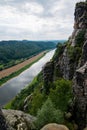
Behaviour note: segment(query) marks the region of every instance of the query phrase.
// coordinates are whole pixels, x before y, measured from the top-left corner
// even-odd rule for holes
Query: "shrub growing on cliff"
[[[62,79],[60,80],[55,81],[55,84],[56,88],[55,89],[51,89],[50,93],[50,97],[56,108],[62,110],[62,111],[66,111],[70,100],[72,99],[72,87],[71,89],[72,84],[71,81],[66,80]]]
[[[79,32],[76,37],[75,39],[76,43],[77,48],[78,47],[82,47],[84,43],[84,39],[86,38],[84,38],[86,30],[84,29],[80,31]]]
[[[65,44],[59,43],[58,42],[56,51],[53,57],[54,60],[58,59],[59,56],[61,56],[61,53],[62,55],[65,47]]]
[[[38,109],[40,109],[45,101],[46,101],[47,98],[45,94],[40,93],[39,91],[35,91],[33,95],[33,98],[31,104],[29,104],[29,107],[31,105],[31,110],[30,108],[29,113],[36,116]]]
[[[38,111],[37,118],[36,122],[35,122],[37,130],[38,130],[45,125],[49,123],[63,123],[63,121],[64,121],[62,112],[59,110],[57,110],[55,109],[53,104],[52,101],[48,98],[47,100],[42,107],[41,110]]]
[[[78,61],[81,56],[81,51],[82,53],[81,47],[78,46],[74,47],[70,46],[66,49],[68,49],[68,53],[70,60],[71,63],[75,63],[75,61],[78,65]]]

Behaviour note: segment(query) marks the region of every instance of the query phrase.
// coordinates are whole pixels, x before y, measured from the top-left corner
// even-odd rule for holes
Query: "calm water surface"
[[[51,61],[49,60],[53,57],[55,50],[53,50],[49,52],[42,58],[37,62],[33,64],[30,68],[26,70],[16,77],[10,80],[3,85],[2,86],[0,89],[0,106],[3,106],[4,105],[17,95],[20,91],[22,89],[29,84],[30,84],[30,83],[37,74],[41,71],[43,66],[44,66],[46,62]]]

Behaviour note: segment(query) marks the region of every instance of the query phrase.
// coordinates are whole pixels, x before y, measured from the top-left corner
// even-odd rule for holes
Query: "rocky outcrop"
[[[76,71],[76,74],[74,78],[74,83],[73,88],[75,100],[74,109],[75,118],[76,122],[79,126],[79,130],[81,130],[87,126],[87,63],[86,61],[85,65],[80,68]]]
[[[57,62],[56,62],[55,66],[58,66],[58,68],[60,71],[63,78],[68,79],[73,79],[74,76],[73,85],[73,93],[75,98],[74,107],[74,115],[77,125],[78,123],[79,130],[83,130],[86,126],[87,128],[87,2],[81,2],[76,4],[75,13],[75,17],[74,30],[71,37],[66,45],[62,54],[57,56],[58,58]],[[79,56],[78,54],[79,52]]]
[[[46,64],[43,68],[42,73],[43,71],[43,76],[44,84],[46,84],[46,85],[53,81],[53,77],[54,69],[54,63],[53,62],[50,62],[46,63]]]
[[[8,123],[9,129],[8,130],[29,130],[34,129],[34,124],[33,123],[36,119],[36,118],[28,114],[23,113],[25,112],[14,110],[3,110],[3,114],[6,119],[7,125]],[[6,130],[8,129],[0,129],[1,130]],[[5,123],[4,126],[5,128]]]
[[[41,129],[42,130],[69,130],[66,126],[62,125],[59,125],[55,123],[50,123],[52,124],[48,124]]]
[[[4,116],[0,108],[0,130],[8,130],[9,127],[7,126],[5,117]],[[10,129],[9,128],[9,130],[10,130]]]
[[[29,106],[27,105],[32,101],[33,97],[33,94],[31,94],[25,98],[23,105],[23,111],[27,112]]]
[[[84,65],[84,64],[87,60],[87,29],[85,35],[85,40],[82,51],[82,52],[81,65],[80,66]]]
[[[84,39],[82,49],[82,55],[80,59],[79,67],[76,71],[73,82],[73,92],[75,99],[74,108],[74,112],[75,120],[79,127],[79,130],[83,130],[83,127],[84,129],[87,125],[87,3],[85,2],[80,2],[82,3],[77,3],[75,11],[75,23],[74,27],[76,31],[77,30],[78,32],[82,30],[83,31],[85,30],[84,38],[82,39]],[[74,39],[76,38],[76,34],[74,34]],[[76,45],[75,43],[74,45]]]
[[[74,28],[77,29],[83,29],[87,28],[87,3],[85,2],[81,2],[76,4],[75,12],[74,16],[75,14],[75,21]]]
[[[87,28],[87,3],[85,2],[79,2],[81,3],[77,3],[76,6],[74,15],[75,17],[74,30],[71,37],[70,42],[71,42],[71,46],[75,46],[76,44],[76,43],[75,39],[77,35],[78,35],[81,30],[86,30]]]

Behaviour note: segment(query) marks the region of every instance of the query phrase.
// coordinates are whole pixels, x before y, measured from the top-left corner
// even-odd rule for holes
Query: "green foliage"
[[[30,95],[39,84],[42,74],[41,72],[37,77],[35,77],[31,84],[22,90],[11,102],[9,106],[8,104],[4,107],[8,109],[9,108],[10,109],[14,109],[23,110],[24,101],[26,97]]]
[[[76,45],[78,47],[82,47],[84,43],[84,39],[86,38],[84,38],[86,30],[84,29],[82,30],[78,33],[78,34],[75,39]]]
[[[46,95],[41,93],[37,90],[37,91],[34,92],[32,101],[33,102],[29,103],[28,107],[29,105],[29,113],[33,115],[36,115],[39,108],[40,109],[41,108],[47,97]],[[30,108],[31,105],[31,110]]]
[[[47,83],[48,84],[44,83],[44,93],[48,95],[49,95],[50,89],[53,88],[54,88],[54,84],[51,82]]]
[[[77,7],[86,5],[87,4],[87,0],[84,2],[80,2],[76,4]]]
[[[50,94],[51,95],[49,95],[56,108],[61,110],[62,111],[67,111],[68,106],[70,101],[72,98],[72,87],[71,89],[72,84],[71,81],[66,80],[63,79],[55,81],[54,85],[55,83],[55,89],[51,89]]]
[[[37,119],[35,123],[36,125],[37,130],[44,126],[45,125],[49,123],[63,123],[64,119],[63,120],[63,115],[61,111],[54,108],[54,106],[51,100],[50,101],[49,97],[42,107],[38,112],[37,115]]]
[[[33,64],[38,61],[38,60],[44,56],[44,54],[37,59],[31,63],[25,66],[21,69],[13,73],[8,76],[4,77],[5,78],[0,79],[0,86],[4,83],[8,81],[10,79],[18,75],[23,72],[23,71],[27,69]]]
[[[64,50],[64,45],[66,44],[59,43],[58,42],[56,51],[53,57],[53,60],[59,59],[57,58],[62,54]]]
[[[67,50],[68,48],[68,53],[70,60],[70,62],[75,63],[76,62],[77,64],[79,59],[80,59],[82,51],[80,46],[79,48],[77,45],[77,47],[69,46],[68,46]]]

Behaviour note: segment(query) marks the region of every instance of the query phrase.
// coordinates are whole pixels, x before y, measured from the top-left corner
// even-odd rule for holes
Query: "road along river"
[[[7,103],[18,94],[21,90],[22,89],[26,86],[31,83],[31,82],[37,74],[41,71],[43,66],[53,57],[55,50],[52,50],[49,52],[43,57],[38,61],[32,65],[29,69],[26,70],[16,77],[11,79],[11,80],[8,81],[0,87],[0,105],[1,107],[5,105]]]

